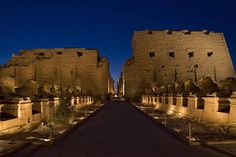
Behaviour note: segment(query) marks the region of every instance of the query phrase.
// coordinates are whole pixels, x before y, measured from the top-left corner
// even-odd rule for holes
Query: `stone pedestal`
[[[88,96],[88,104],[91,105],[92,104],[92,100],[91,96]]]
[[[167,103],[168,107],[167,106],[168,110],[175,111],[176,103],[176,98],[173,96],[169,96],[168,99],[168,105]],[[175,101],[175,102],[174,103],[174,101]]]
[[[206,121],[214,122],[215,120],[216,113],[218,109],[218,107],[219,103],[218,105],[219,98],[217,97],[203,97],[204,103],[205,104],[204,107],[203,120]]]
[[[146,104],[147,102],[147,98],[144,94],[144,96],[142,96],[141,100],[142,104]]]
[[[229,104],[226,103],[226,99],[225,98],[213,97],[203,97],[204,102],[205,100],[205,105],[203,113],[203,120],[206,121],[220,123],[226,124],[228,123],[229,109]]]
[[[236,127],[236,94],[234,98],[234,95],[232,98],[232,96],[229,98],[228,99],[229,103],[230,101],[230,105],[229,120],[229,125],[235,125]]]
[[[75,105],[79,105],[80,104],[79,99],[79,97],[76,97],[75,100],[76,104],[75,102]]]
[[[181,113],[182,105],[182,101],[183,97],[178,95],[177,97],[176,95],[176,105],[175,109],[176,107],[176,112],[177,112]]]
[[[21,119],[22,120],[20,121],[31,122],[32,116],[32,104],[33,104],[30,99],[25,99],[27,100],[22,99],[18,99],[18,102],[17,102],[14,100],[10,102],[10,101],[7,103],[5,103],[2,109],[4,112],[10,115],[17,117]]]
[[[73,106],[75,105],[75,98],[73,97],[71,97],[71,101],[70,105]]]
[[[55,108],[57,108],[60,104],[60,98],[56,97],[52,98],[50,98],[49,101],[53,103]]]
[[[35,99],[33,103],[33,109],[41,113],[42,114],[42,118],[46,118],[50,116],[50,109],[49,107],[50,103],[49,99]]]
[[[193,96],[189,96],[191,97],[188,97],[188,115],[192,117],[196,116],[195,115],[196,105],[197,101],[197,97]]]

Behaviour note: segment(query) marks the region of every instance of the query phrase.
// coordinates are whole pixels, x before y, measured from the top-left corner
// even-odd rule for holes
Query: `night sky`
[[[125,60],[131,56],[131,39],[134,30],[157,29],[169,29],[180,30],[184,29],[197,30],[207,29],[213,31],[224,32],[234,64],[236,66],[236,12],[234,0],[200,0],[196,1],[186,0],[173,0],[165,1],[151,0],[135,1],[121,0],[117,1],[109,0],[100,0],[94,1],[86,0],[82,1],[76,0],[0,0],[0,64],[6,63],[10,58],[12,53],[22,49],[40,48],[75,47],[94,48],[98,48],[100,55],[108,57],[110,64],[110,70],[114,79],[117,80],[119,76]]]

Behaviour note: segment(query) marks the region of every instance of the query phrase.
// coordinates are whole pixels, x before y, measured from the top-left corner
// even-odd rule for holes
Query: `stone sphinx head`
[[[74,87],[74,92],[75,96],[79,96],[82,95],[82,88],[81,87],[77,85],[77,86]]]
[[[61,86],[56,84],[53,84],[50,90],[50,95],[54,97],[60,97],[61,95]]]
[[[194,94],[198,92],[199,92],[199,87],[197,87],[194,83],[192,79],[188,79],[190,80],[187,80],[184,82],[185,90],[187,93],[191,93]]]
[[[154,93],[157,93],[158,91],[158,86],[157,82],[153,82],[151,85],[151,88]]]
[[[175,89],[176,93],[184,93],[185,91],[185,87],[183,81],[179,81],[175,82]]]
[[[16,93],[15,91],[16,96],[24,97],[28,97],[33,98],[36,96],[34,95],[38,95],[38,85],[36,81],[32,80],[28,80],[22,87],[18,88],[15,89]]]
[[[205,76],[201,78],[198,82],[199,87],[202,92],[206,93],[206,94],[215,92],[219,91],[219,89],[217,85],[218,84],[215,84],[212,80],[210,76]]]
[[[68,92],[69,94],[73,94],[74,90],[74,88],[72,87],[68,87]]]
[[[162,85],[160,88],[160,93],[163,94],[167,94],[168,93],[168,89],[167,85]]]
[[[219,89],[223,91],[230,92],[230,93],[234,91],[236,91],[236,79],[234,78],[227,78],[229,79],[221,80],[218,84]]]
[[[168,93],[174,94],[175,92],[175,84],[171,83],[167,85],[168,91]]]
[[[46,83],[41,84],[41,85],[38,90],[38,96],[42,98],[48,98],[50,94],[50,91],[52,86],[48,83],[44,82]]]
[[[15,92],[15,79],[11,77],[7,76],[1,76],[0,79],[0,96],[3,97],[8,97],[14,94]]]

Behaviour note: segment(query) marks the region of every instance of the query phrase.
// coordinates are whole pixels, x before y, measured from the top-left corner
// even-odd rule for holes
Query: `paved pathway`
[[[127,102],[119,102],[111,101],[104,105],[102,109],[82,126],[67,136],[54,146],[52,147],[45,147],[41,148],[32,154],[32,157],[151,157],[155,156],[160,157],[183,157],[187,156],[194,157],[224,157],[224,156],[206,148],[198,146],[190,146],[177,140],[163,129],[135,109]]]

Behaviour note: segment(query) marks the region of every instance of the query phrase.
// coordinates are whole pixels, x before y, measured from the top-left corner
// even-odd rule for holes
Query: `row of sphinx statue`
[[[234,78],[230,78],[220,81],[217,83],[216,83],[208,76],[204,76],[206,77],[202,77],[197,83],[193,82],[194,81],[190,79],[185,81],[179,81],[165,85],[161,85],[161,86],[154,82],[151,86],[151,89],[145,91],[145,94],[160,94],[158,95],[169,94],[174,95],[179,94],[186,95],[193,94],[197,96],[205,96],[214,93],[218,93],[224,96],[230,96],[234,90],[235,92],[236,90],[236,79]]]
[[[46,82],[39,85],[38,84],[35,80],[28,80],[24,85],[20,87],[16,87],[15,84],[15,79],[11,77],[7,76],[0,76],[0,98],[3,99],[11,98],[16,97],[21,97],[25,98],[26,97],[30,97],[31,99],[36,98],[45,98],[67,96],[80,96],[84,95],[85,91],[82,90],[80,86],[72,86],[74,87],[68,86],[61,86],[57,84],[50,84]]]

